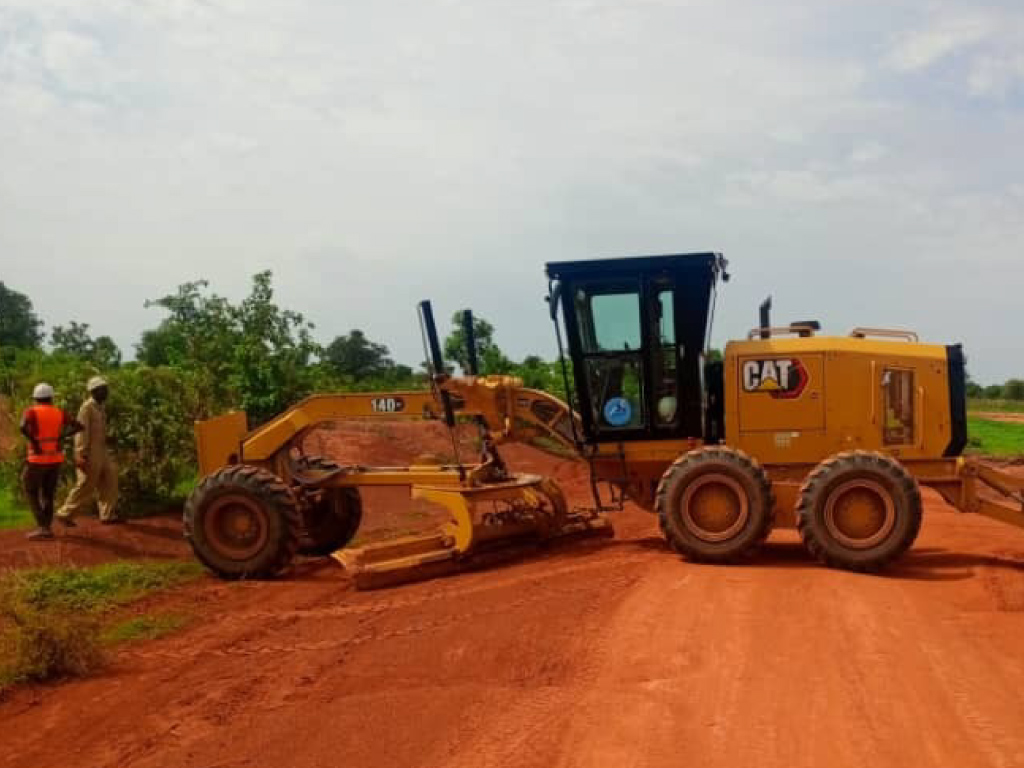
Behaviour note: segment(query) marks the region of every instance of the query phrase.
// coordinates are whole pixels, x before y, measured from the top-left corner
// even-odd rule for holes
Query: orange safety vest
[[[40,448],[40,452],[36,453],[31,444],[29,444],[27,461],[33,464],[61,464],[65,458],[59,443],[65,417],[62,410],[52,405],[43,404],[34,406],[27,410],[33,415],[35,426],[35,436]]]

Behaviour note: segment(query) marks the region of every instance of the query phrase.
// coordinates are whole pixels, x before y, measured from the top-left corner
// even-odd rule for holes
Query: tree
[[[978,398],[982,397],[984,393],[984,389],[981,385],[974,381],[969,371],[965,371],[965,393],[968,398]]]
[[[231,307],[227,300],[215,294],[206,296],[208,281],[200,280],[179,285],[176,293],[145,302],[146,307],[158,307],[167,310],[169,314],[155,329],[145,331],[140,342],[136,347],[136,356],[139,361],[151,366],[206,364],[219,370],[228,366],[234,345],[238,338],[238,331]]]
[[[27,296],[8,287],[0,280],[0,348],[39,349],[43,336],[41,330],[42,322],[35,314],[31,300]]]
[[[523,380],[524,386],[528,388],[541,390],[551,393],[561,392],[564,388],[560,366],[556,363],[547,362],[537,355],[529,355],[519,364],[514,364],[507,372],[519,377]]]
[[[72,321],[68,327],[57,326],[52,329],[50,344],[55,353],[62,353],[75,356],[89,361],[102,368],[116,367],[120,365],[121,359],[121,353],[115,342],[108,336],[104,335],[94,339],[89,333],[89,324]]]
[[[473,325],[480,375],[508,373],[513,364],[498,347],[494,341],[494,326],[482,317],[473,317]],[[444,356],[447,360],[458,363],[464,373],[468,373],[468,354],[466,340],[462,322],[463,312],[459,311],[454,314],[452,319],[453,329],[446,338],[443,347]]]
[[[1011,400],[1024,400],[1024,380],[1018,379],[1010,379],[1004,384],[1003,391],[1003,398]]]
[[[1003,387],[1000,385],[991,385],[984,388],[983,393],[983,397],[986,399],[1000,399],[1003,395]]]
[[[353,329],[346,335],[336,337],[324,350],[323,359],[337,374],[350,377],[357,382],[394,373],[398,367],[390,357],[388,348],[384,345],[370,341],[361,329]],[[406,366],[399,366],[408,370],[411,377],[411,370]]]
[[[315,370],[308,364],[321,350],[311,337],[312,325],[299,313],[279,308],[273,301],[272,275],[269,270],[254,275],[250,295],[237,306],[217,294],[207,294],[207,281],[184,283],[174,294],[146,302],[146,306],[163,308],[170,313],[156,329],[145,332],[137,348],[138,359],[148,365],[172,365],[201,373],[219,400],[229,405],[241,406],[256,423],[273,415],[313,390]]]

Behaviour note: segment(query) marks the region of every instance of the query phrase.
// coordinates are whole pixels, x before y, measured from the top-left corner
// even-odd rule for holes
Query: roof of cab
[[[640,256],[618,258],[553,262],[546,263],[546,273],[549,278],[556,279],[583,274],[594,275],[617,275],[666,269],[676,270],[685,269],[703,270],[708,268],[724,270],[726,262],[721,254],[712,252]]]

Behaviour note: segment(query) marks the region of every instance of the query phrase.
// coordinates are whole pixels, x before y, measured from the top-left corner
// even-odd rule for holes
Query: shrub
[[[0,582],[0,689],[7,683],[29,680],[37,681],[86,674],[100,667],[105,659],[104,644],[165,634],[184,623],[179,617],[143,617],[104,629],[103,617],[110,610],[156,590],[180,584],[199,575],[203,569],[196,563],[146,563],[118,562],[86,568],[57,567],[27,570],[8,574]]]
[[[41,681],[63,677],[87,674],[102,665],[104,658],[98,616],[90,613],[61,610],[55,607],[41,608],[23,595],[17,578],[9,577],[0,591],[0,621],[5,627],[0,639],[0,684],[21,681]]]
[[[208,376],[202,371],[129,364],[103,374],[110,383],[110,399],[107,405],[110,441],[119,469],[122,511],[127,514],[137,513],[156,500],[171,500],[182,491],[183,481],[194,476],[196,462],[192,426],[194,421],[228,409],[228,404],[216,396]],[[57,390],[57,404],[74,416],[86,396],[85,381],[99,372],[92,364],[78,358],[34,352],[19,354],[0,367],[0,385],[10,417],[16,424],[21,411],[30,405],[32,388],[40,381],[47,381]],[[0,486],[17,488],[19,471],[24,461],[24,440],[18,440],[15,449],[0,464]],[[74,475],[71,444],[69,440],[63,492],[69,487]]]

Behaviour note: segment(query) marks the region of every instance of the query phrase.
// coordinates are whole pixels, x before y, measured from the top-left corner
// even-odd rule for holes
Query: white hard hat
[[[677,399],[672,396],[664,396],[658,400],[658,412],[660,419],[664,422],[670,422],[674,420],[677,408]]]
[[[87,381],[87,391],[91,392],[98,388],[108,386],[107,380],[100,376],[94,376]]]
[[[40,383],[35,386],[32,395],[33,399],[38,400],[52,399],[54,396],[54,390],[52,386],[47,383]]]

